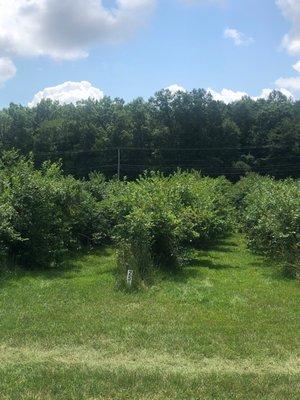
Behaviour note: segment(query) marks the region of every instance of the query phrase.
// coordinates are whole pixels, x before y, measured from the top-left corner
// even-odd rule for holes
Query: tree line
[[[99,101],[89,100],[79,102],[75,105],[61,105],[50,100],[43,100],[34,108],[13,104],[0,111],[0,153],[16,148],[22,156],[32,153],[37,167],[47,160],[56,161],[61,160],[64,172],[79,178],[87,177],[91,171],[100,171],[110,178],[117,173],[118,158],[120,158],[121,174],[135,179],[143,170],[159,170],[169,174],[179,168],[186,170],[197,170],[208,176],[224,175],[234,180],[251,171],[280,178],[290,177],[299,178],[300,174],[300,101],[292,101],[276,90],[266,99],[254,100],[248,97],[227,105],[220,101],[215,101],[209,93],[202,89],[189,92],[179,92],[174,95],[168,89],[158,92],[148,100],[139,98],[127,103],[119,98],[114,99],[107,97]]]

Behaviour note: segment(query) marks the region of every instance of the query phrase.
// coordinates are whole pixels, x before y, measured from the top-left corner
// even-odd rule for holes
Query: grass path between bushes
[[[207,251],[194,251],[182,272],[172,275],[164,274],[157,277],[156,283],[150,289],[137,293],[126,293],[115,290],[114,283],[115,258],[113,249],[108,248],[80,256],[61,269],[43,272],[2,272],[0,276],[0,400],[67,399],[77,400],[88,399],[190,399],[254,399],[261,400],[300,399],[300,286],[298,282],[283,278],[279,268],[248,251],[241,237],[236,236]]]

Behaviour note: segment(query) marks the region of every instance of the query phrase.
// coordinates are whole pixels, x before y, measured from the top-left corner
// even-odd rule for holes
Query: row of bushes
[[[64,176],[59,164],[45,163],[40,170],[35,169],[33,160],[19,156],[13,151],[4,155],[0,161],[0,251],[2,256],[13,257],[20,264],[31,266],[44,266],[59,262],[67,252],[88,245],[96,245],[115,239],[121,252],[126,246],[138,259],[137,250],[149,255],[149,264],[153,265],[175,267],[184,247],[214,240],[225,234],[231,229],[233,207],[230,199],[231,185],[225,178],[211,179],[202,177],[197,173],[189,174],[180,172],[168,177],[155,173],[146,175],[134,182],[118,181],[105,182],[102,176],[96,173],[91,175],[89,181],[79,181],[70,176]],[[139,267],[141,275],[145,264],[145,259]]]
[[[300,181],[290,179],[279,181],[269,177],[263,177],[256,175],[250,175],[235,185],[235,199],[240,228],[245,234],[250,248],[273,259],[278,261],[285,266],[286,272],[291,275],[296,276],[300,276]]]
[[[224,237],[238,225],[246,235],[250,248],[282,261],[295,276],[299,271],[300,213],[300,182],[295,180],[276,181],[270,178],[251,175],[234,185],[224,178],[206,178],[197,173],[178,172],[170,176],[154,173],[146,174],[133,182],[105,181],[101,175],[95,173],[85,182],[63,174],[59,164],[46,163],[37,171],[31,159],[21,157],[13,151],[4,155],[0,162],[0,255],[26,266],[46,266],[59,263],[68,252],[87,246],[95,246],[114,240],[117,245],[119,271],[124,283],[127,269],[134,269],[137,283],[147,280],[155,268],[176,268],[187,247],[192,246],[202,246]]]
[[[115,220],[119,221],[115,229],[117,241],[119,245],[119,268],[124,271],[119,275],[125,278],[125,270],[133,269],[142,280],[147,279],[152,267],[159,266],[171,268],[177,266],[178,260],[187,246],[200,246],[220,239],[235,229],[240,230],[245,236],[250,249],[280,263],[288,275],[300,278],[300,181],[291,179],[279,181],[272,178],[251,174],[233,186],[224,178],[205,178],[196,173],[177,173],[168,177],[158,174],[149,175],[127,185],[126,190],[117,200],[121,203],[116,207],[123,215]]]
[[[119,267],[123,270],[122,277],[127,268],[135,270],[135,275],[141,277],[136,282],[143,281],[148,278],[151,270],[156,267],[165,268],[176,268],[185,248],[189,246],[193,246],[211,242],[227,234],[233,228],[233,208],[231,198],[231,184],[224,178],[211,179],[202,177],[197,173],[183,173],[179,172],[168,177],[155,173],[141,177],[137,181],[128,183],[122,193],[116,197],[115,210],[117,214],[115,218],[118,222],[114,231],[116,240],[119,245]]]
[[[88,243],[97,243],[101,238],[101,221],[100,204],[84,184],[71,177],[64,177],[59,165],[55,164],[45,163],[39,171],[35,169],[32,160],[20,157],[13,151],[2,156],[0,167],[0,251],[3,259],[4,257],[12,259],[19,264],[27,266],[47,266],[61,261],[69,250],[77,249]]]

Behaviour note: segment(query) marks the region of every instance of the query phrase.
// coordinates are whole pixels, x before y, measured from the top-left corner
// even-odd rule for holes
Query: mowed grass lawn
[[[150,289],[135,294],[116,291],[114,274],[115,262],[114,250],[109,248],[79,257],[68,266],[59,271],[2,273],[0,284],[0,399],[64,399],[181,399],[244,399],[275,400],[300,398],[300,298],[299,283],[283,278],[278,268],[247,251],[242,237],[234,237],[211,250],[196,252],[180,274],[160,276]]]

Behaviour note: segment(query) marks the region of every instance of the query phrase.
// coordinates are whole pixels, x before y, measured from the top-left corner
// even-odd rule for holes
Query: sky
[[[65,104],[88,98],[100,99],[105,95],[124,98],[127,102],[140,96],[147,99],[160,89],[168,88],[173,92],[203,88],[209,90],[215,98],[229,103],[246,95],[256,98],[267,96],[275,88],[296,99],[300,99],[300,0],[101,0],[0,0],[0,108],[6,107],[11,102],[34,106],[44,98],[51,98]]]

